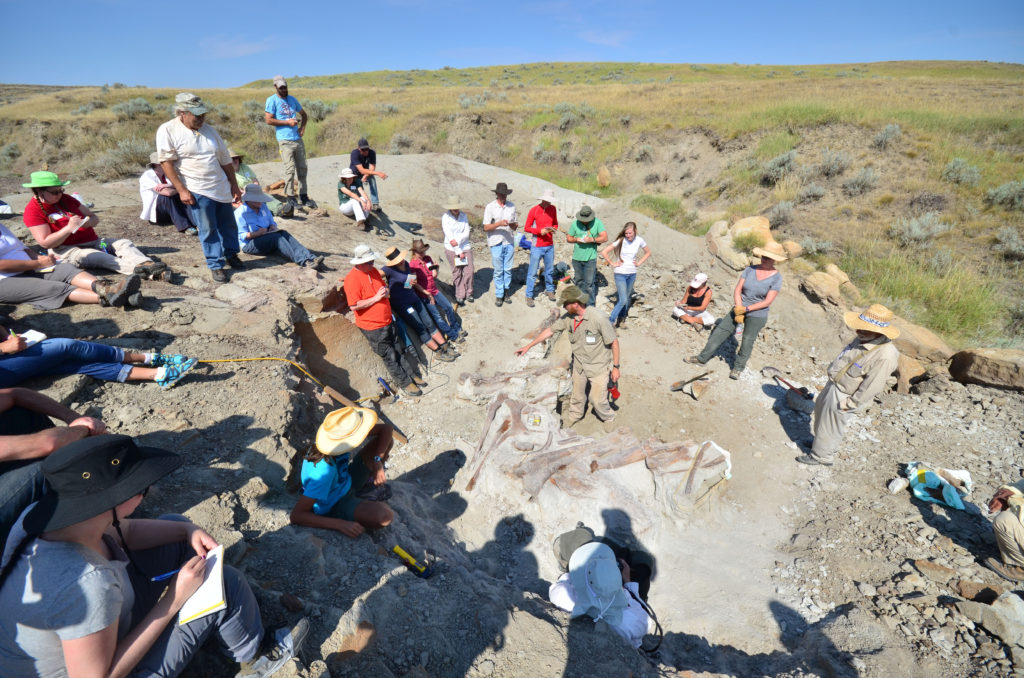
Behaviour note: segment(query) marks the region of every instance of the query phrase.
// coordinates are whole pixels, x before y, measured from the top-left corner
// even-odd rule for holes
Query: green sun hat
[[[30,179],[30,183],[21,184],[27,188],[50,187],[64,186],[68,185],[71,181],[61,181],[59,177],[56,173],[48,171],[31,172]]]

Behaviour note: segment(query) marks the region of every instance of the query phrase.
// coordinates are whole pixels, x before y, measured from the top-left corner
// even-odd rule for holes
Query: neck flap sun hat
[[[698,288],[705,284],[708,280],[708,276],[704,273],[699,273],[689,282],[689,287],[694,288]]]
[[[189,92],[183,92],[176,95],[175,100],[175,109],[179,111],[185,111],[198,116],[206,113],[210,110],[199,96]]]
[[[61,187],[72,183],[69,181],[61,181],[59,177],[56,173],[48,171],[37,171],[30,174],[30,182],[21,185],[27,188]]]
[[[555,198],[554,191],[549,188],[544,190],[539,198],[540,201],[545,202],[551,203],[555,202]]]
[[[586,614],[596,621],[602,619],[612,626],[616,626],[621,623],[623,610],[627,607],[626,593],[623,587],[622,576],[613,552],[608,545],[598,542],[590,542],[575,550],[569,559],[569,576],[575,596],[576,604],[570,616],[575,617]]]
[[[573,284],[569,284],[561,292],[559,300],[559,305],[564,307],[566,304],[573,303],[579,303],[584,305],[588,302],[589,298],[579,287]]]
[[[51,490],[27,515],[24,522],[25,529],[32,535],[63,528],[102,514],[140,493],[179,467],[183,461],[182,456],[160,448],[138,446],[130,436],[109,434],[88,437],[65,446],[55,451],[42,461],[41,470]]]
[[[321,453],[330,456],[335,456],[347,453],[359,447],[379,419],[374,411],[366,408],[356,407],[345,407],[328,413],[316,434],[316,446]]]
[[[588,205],[582,205],[575,219],[581,223],[590,223],[594,221],[595,217],[594,210]]]
[[[847,326],[854,330],[863,330],[881,334],[891,339],[897,339],[900,335],[900,330],[892,324],[895,316],[891,310],[881,304],[874,304],[861,312],[852,311],[844,313],[844,320]]]
[[[265,203],[273,201],[274,198],[262,191],[259,185],[254,183],[250,183],[245,186],[241,198],[242,202],[256,202]]]
[[[354,250],[352,259],[350,261],[351,264],[355,265],[372,262],[379,256],[367,245],[360,244]]]
[[[394,246],[385,251],[384,256],[387,265],[394,266],[406,260],[407,256],[407,252],[401,250],[397,247]]]
[[[766,257],[778,262],[786,261],[787,257],[785,251],[779,243],[775,241],[771,241],[763,247],[757,247],[753,248],[753,255],[759,257]]]
[[[354,178],[356,175],[350,167],[347,167],[342,169],[339,175],[339,179]]]

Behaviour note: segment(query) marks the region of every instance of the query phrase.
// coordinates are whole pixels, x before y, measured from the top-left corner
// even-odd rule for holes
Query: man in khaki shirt
[[[568,330],[573,359],[572,370],[572,390],[568,412],[564,418],[565,425],[570,426],[583,419],[586,412],[586,386],[590,384],[590,396],[596,415],[604,422],[611,422],[615,415],[608,402],[608,380],[619,381],[619,344],[614,330],[608,318],[592,307],[587,306],[588,297],[576,285],[568,285],[561,293],[560,303],[567,313],[559,318],[550,328],[546,328],[535,338],[525,346],[515,351],[516,355],[522,355],[535,345],[553,336],[557,337]]]
[[[1013,483],[1001,486],[988,504],[989,514],[997,514],[992,523],[1001,559],[986,558],[985,565],[1009,582],[1024,583],[1024,478]]]
[[[832,465],[835,452],[840,444],[847,425],[855,412],[867,406],[884,387],[887,379],[897,368],[899,353],[892,341],[900,335],[899,329],[892,325],[894,314],[884,306],[874,304],[861,313],[847,312],[844,317],[846,325],[856,331],[857,336],[833,361],[827,369],[828,383],[815,401],[812,452],[797,457],[796,461],[806,464]]]

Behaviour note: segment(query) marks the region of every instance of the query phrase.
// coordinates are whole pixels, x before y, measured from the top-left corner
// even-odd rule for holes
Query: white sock
[[[144,357],[143,364],[148,365],[152,365],[155,363],[157,354],[154,352],[143,353]]]
[[[163,366],[157,368],[155,377],[154,381],[159,381],[165,379],[166,377],[167,368]]]

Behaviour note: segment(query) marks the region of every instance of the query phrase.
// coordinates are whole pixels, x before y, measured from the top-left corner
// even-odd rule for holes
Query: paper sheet
[[[214,549],[209,551],[206,557],[207,562],[203,582],[197,590],[185,603],[179,611],[179,626],[222,609],[226,608],[223,577],[223,545],[219,545]]]

